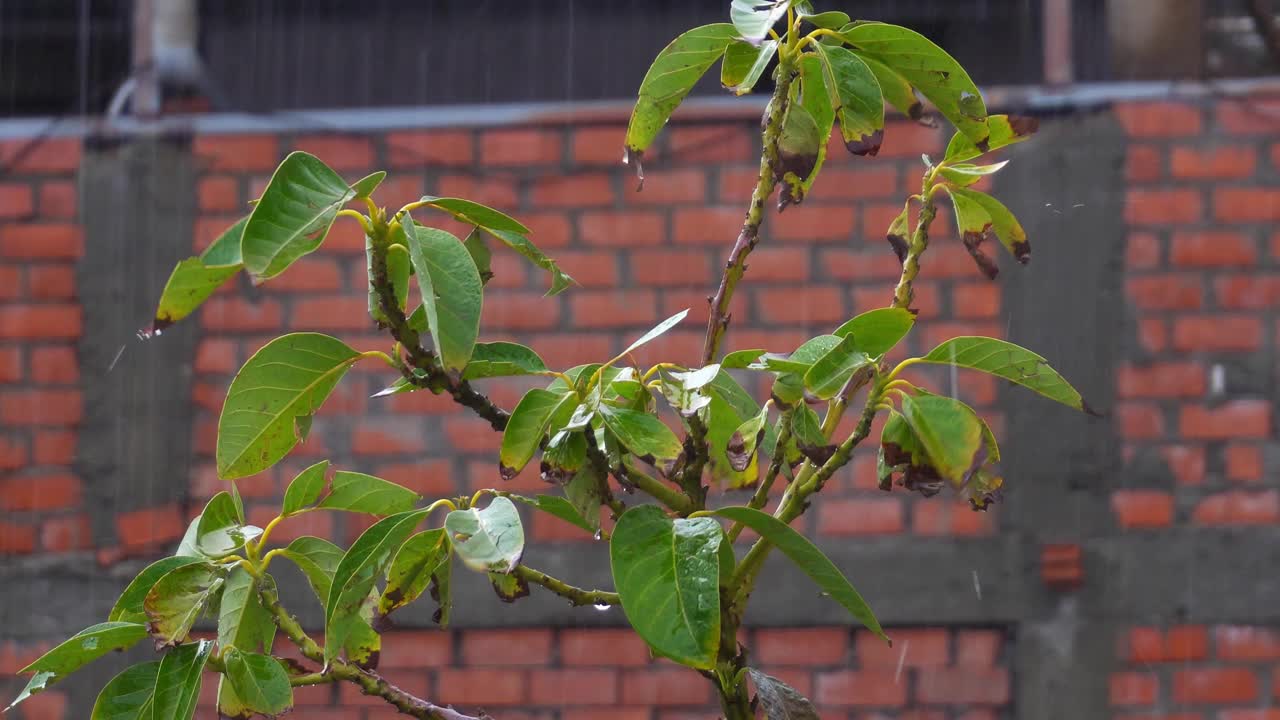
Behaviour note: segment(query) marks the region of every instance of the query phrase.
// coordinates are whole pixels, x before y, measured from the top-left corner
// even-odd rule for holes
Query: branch
[[[695,510],[694,504],[687,495],[671,488],[661,481],[629,465],[624,463],[623,470],[626,480],[632,484],[638,489],[653,497],[678,514],[687,515]]]
[[[759,229],[762,222],[764,205],[776,185],[777,143],[782,127],[783,116],[788,100],[794,73],[790,65],[784,61],[779,65],[776,84],[762,131],[763,149],[758,178],[742,228],[729,255],[721,281],[711,304],[703,356],[703,365],[710,364],[718,356],[722,340],[730,320],[729,307],[737,284],[747,269],[746,260],[759,241]]]
[[[915,230],[907,248],[899,281],[895,289],[893,307],[909,310],[913,297],[913,289],[912,284],[920,271],[920,259],[928,247],[930,225],[936,216],[936,205],[931,192],[930,182],[927,178],[922,196],[922,205]]]
[[[340,659],[333,659],[326,670],[321,673],[304,676],[309,682],[318,679],[312,676],[326,676],[335,681],[347,681],[358,685],[364,695],[380,697],[403,714],[423,720],[493,720],[483,713],[478,717],[462,714],[449,707],[442,707],[418,698],[388,682],[375,672],[361,669]],[[278,594],[273,588],[259,582],[258,593],[264,606],[281,632],[298,647],[303,656],[317,663],[324,663],[324,652],[316,642],[308,636],[296,620],[280,604]]]
[[[540,586],[567,599],[575,606],[581,606],[592,605],[597,606],[610,605],[620,605],[620,599],[618,593],[598,590],[586,590],[569,585],[540,571],[528,567],[524,565],[517,565],[512,573],[521,579]]]

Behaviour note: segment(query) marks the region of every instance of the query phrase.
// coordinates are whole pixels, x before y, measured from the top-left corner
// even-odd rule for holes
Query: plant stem
[[[703,365],[710,364],[719,354],[721,342],[730,320],[729,308],[736,286],[747,269],[746,260],[759,241],[759,231],[764,215],[764,205],[776,186],[775,167],[778,161],[776,145],[782,128],[782,122],[794,76],[792,65],[785,57],[777,67],[775,91],[770,99],[762,133],[763,145],[759,173],[742,229],[730,253],[719,286],[711,303],[703,355]]]
[[[526,581],[540,586],[569,600],[574,606],[582,606],[591,605],[596,606],[621,604],[618,593],[598,590],[585,590],[568,584],[544,573],[524,565],[518,565],[511,573]]]
[[[894,293],[893,307],[909,310],[913,297],[913,289],[912,285],[920,270],[920,258],[927,249],[929,240],[929,228],[936,216],[936,204],[930,191],[933,177],[931,172],[924,182],[924,190],[921,196],[922,203],[915,230],[909,243],[907,253],[904,259],[900,278]]]
[[[688,496],[671,488],[661,481],[629,465],[624,464],[624,472],[626,479],[640,490],[653,497],[678,514],[686,516],[696,510],[693,503]]]

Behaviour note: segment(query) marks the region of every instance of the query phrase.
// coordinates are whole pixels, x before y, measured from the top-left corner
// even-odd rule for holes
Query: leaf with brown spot
[[[924,394],[916,397],[906,396],[902,397],[902,415],[918,439],[931,464],[943,478],[958,488],[965,486],[977,470],[987,463],[990,455],[983,424],[974,411],[964,403],[946,396]]]
[[[973,336],[964,336],[951,339],[937,346],[921,359],[925,362],[949,365],[981,371],[1010,381],[1077,410],[1088,412],[1088,407],[1078,391],[1072,386],[1038,354],[1009,342],[992,338]]]
[[[245,216],[221,234],[201,255],[183,260],[176,265],[164,287],[155,313],[154,322],[150,329],[140,331],[140,336],[148,337],[188,316],[229,279],[243,268],[240,249],[241,238],[249,217]]]
[[[962,133],[954,135],[948,146],[944,160],[948,163],[957,163],[972,160],[986,153],[1026,140],[1039,129],[1039,121],[1036,117],[1001,115],[990,115],[987,120],[990,133],[985,149],[980,149],[975,143]]]
[[[936,119],[925,114],[925,108],[909,81],[883,63],[871,57],[864,56],[860,58],[867,66],[876,78],[881,90],[884,100],[908,118],[927,127],[937,127]]]
[[[740,425],[730,437],[726,452],[730,465],[736,472],[745,472],[751,464],[756,455],[757,449],[764,437],[766,423],[768,419],[768,403],[760,411],[760,412]]]
[[[522,577],[512,574],[497,573],[489,572],[488,576],[490,583],[498,597],[505,603],[512,603],[530,595],[530,587],[527,581]]]
[[[737,95],[749,94],[776,53],[779,44],[777,40],[766,40],[759,47],[744,41],[734,41],[727,46],[722,63],[721,83],[723,87]]]
[[[800,452],[812,462],[819,466],[825,463],[834,453],[837,447],[828,441],[821,429],[821,422],[814,411],[807,404],[800,404],[792,411],[792,435]]]
[[[842,137],[848,150],[853,154],[862,156],[878,154],[884,135],[884,99],[878,80],[866,63],[854,53],[843,47],[818,44],[815,52],[822,58],[825,83],[841,129]]]
[[[985,193],[967,189],[951,188],[952,197],[961,196],[968,204],[978,207],[985,213],[992,233],[1020,264],[1028,264],[1030,248],[1026,233],[1017,219],[1009,209],[993,197]]]
[[[779,201],[779,211],[791,204],[801,202],[804,195],[804,181],[811,176],[817,167],[819,152],[825,140],[812,113],[802,104],[793,103],[788,106],[776,147],[778,163],[774,171],[777,179],[783,186]]]
[[[383,617],[414,601],[425,591],[440,565],[449,560],[451,548],[444,529],[437,528],[418,533],[412,536],[401,546],[387,571],[387,583],[377,602],[377,616]]]

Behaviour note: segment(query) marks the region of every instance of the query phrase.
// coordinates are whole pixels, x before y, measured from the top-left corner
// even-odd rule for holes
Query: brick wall
[[[1118,400],[1108,420],[1123,443],[1124,466],[1106,493],[1116,533],[1280,524],[1272,418],[1280,243],[1270,227],[1280,216],[1280,102],[1226,100],[1119,104],[1111,112],[1126,134],[1126,238],[1032,238],[1034,242],[1124,243],[1125,320],[1133,335],[1114,380]],[[608,356],[663,317],[690,306],[687,323],[638,353],[639,361],[695,359],[707,301],[756,172],[758,117],[728,115],[672,125],[648,160],[644,192],[618,160],[624,119],[493,128],[403,129],[365,134],[196,135],[190,148],[199,162],[193,247],[174,247],[174,260],[206,245],[257,196],[281,156],[293,148],[312,151],[352,180],[376,168],[391,171],[378,196],[395,207],[427,193],[465,196],[510,211],[581,285],[556,298],[542,298],[546,278],[499,251],[484,311],[484,339],[522,341],[558,368]],[[81,404],[75,347],[81,331],[74,270],[84,242],[75,214],[79,142],[54,139],[23,155],[24,142],[0,146],[9,171],[0,181],[0,552],[13,564],[33,555],[87,552],[103,567],[172,546],[205,499],[223,487],[213,471],[214,430],[225,390],[236,369],[267,339],[285,331],[314,330],[335,334],[357,347],[384,347],[365,315],[363,239],[341,221],[322,249],[262,288],[230,283],[201,310],[193,362],[193,464],[186,501],[132,509],[111,519],[110,541],[93,545],[81,478],[72,469]],[[921,153],[941,154],[943,132],[895,122],[880,158],[863,161],[834,146],[820,182],[804,205],[770,217],[735,304],[728,346],[786,350],[862,311],[887,304],[899,268],[882,235],[906,195],[918,189]],[[707,717],[709,696],[703,679],[649,661],[633,641],[610,630],[527,628],[520,630],[400,631],[386,641],[383,662],[392,678],[442,701],[481,702],[506,718]],[[990,720],[1013,717],[1015,632],[970,621],[899,630],[891,654],[842,626],[756,631],[760,663],[815,697],[825,716],[868,720]],[[278,468],[240,483],[253,521],[272,517],[284,482],[320,457],[440,496],[497,484],[497,435],[447,401],[425,393],[370,399],[391,377],[370,363],[349,374],[319,415],[309,440]],[[1270,720],[1272,641],[1269,628],[1156,626],[1138,618],[1126,623],[1110,675],[1110,703],[1124,719]],[[1004,529],[1001,509],[977,515],[946,495],[929,500],[875,489],[874,452],[864,452],[834,479],[803,526],[828,541],[858,543],[892,539],[998,539]],[[916,292],[922,322],[902,352],[918,353],[955,334],[1004,335],[1009,324],[1001,285],[985,282],[955,238],[950,217],[941,214]],[[1078,545],[1044,547],[1041,572],[1026,567],[1027,582],[1071,590],[1082,582]],[[346,542],[365,527],[352,517],[312,513],[284,523],[277,538],[316,533]],[[987,377],[969,375],[956,390],[1003,431],[997,385]],[[529,519],[530,536],[547,547],[591,539],[542,514]],[[76,716],[86,700],[52,692],[20,718]],[[311,694],[305,717],[357,717],[319,705],[359,698]],[[0,672],[40,646],[28,640],[0,644]],[[488,386],[497,403],[510,408],[527,385],[497,381]],[[543,490],[534,472],[511,481],[515,490]],[[593,680],[571,694],[561,689],[568,676]]]

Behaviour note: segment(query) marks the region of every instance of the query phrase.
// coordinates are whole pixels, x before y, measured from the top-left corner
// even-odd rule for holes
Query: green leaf
[[[429,593],[439,606],[433,614],[433,621],[443,629],[447,629],[450,621],[452,606],[451,584],[452,564],[452,553],[438,568],[432,576]]]
[[[876,78],[885,101],[912,120],[930,127],[937,126],[932,118],[926,118],[924,105],[916,95],[915,90],[907,79],[884,64],[869,56],[859,56]]]
[[[397,484],[367,474],[345,471],[337,471],[332,479],[330,493],[319,503],[318,508],[385,516],[410,511],[421,498],[419,494]]]
[[[836,446],[830,443],[821,428],[821,422],[815,412],[807,405],[802,403],[797,405],[792,412],[792,436],[799,451],[814,464],[820,466],[824,464],[836,450]]]
[[[355,194],[354,199],[363,199],[371,196],[384,180],[387,174],[385,171],[377,171],[366,176],[357,181],[350,186]]]
[[[711,517],[673,520],[656,506],[637,506],[626,511],[617,522],[610,543],[610,556],[613,579],[628,621],[640,636],[660,654],[678,663],[697,669],[714,668],[720,640],[719,550],[725,534]]]
[[[387,584],[378,601],[377,616],[385,617],[395,610],[416,600],[426,589],[438,567],[450,558],[451,547],[444,529],[437,528],[418,533],[409,538],[398,550],[387,573]]]
[[[1026,264],[1029,260],[1030,249],[1025,230],[1008,208],[990,195],[977,191],[958,188],[948,188],[958,212],[961,204],[965,205],[968,213],[984,215],[988,225],[984,230],[984,238],[987,230],[996,236],[1002,244],[1019,263]],[[972,206],[980,208],[982,213],[977,213]]]
[[[700,78],[723,54],[730,43],[738,38],[739,32],[732,24],[718,23],[694,28],[680,35],[659,53],[642,81],[635,106],[628,125],[625,142],[627,156],[637,162],[673,113]]]
[[[262,605],[254,578],[242,567],[236,566],[229,573],[224,584],[219,607],[217,638],[220,648],[234,647],[246,651],[269,652],[273,644],[276,628],[269,613]],[[273,583],[268,575],[264,581]]]
[[[982,243],[995,238],[991,216],[982,205],[967,191],[945,185],[951,197],[957,224],[964,246],[982,273],[989,279],[993,279],[999,274],[998,266],[981,249]]]
[[[929,100],[968,138],[980,148],[988,144],[987,112],[979,90],[962,66],[946,52],[919,33],[904,27],[882,23],[871,22],[858,24],[842,31],[845,40],[857,50],[859,55],[882,63],[901,76]]]
[[[894,473],[902,473],[901,484],[909,490],[919,492],[927,498],[941,491],[942,479],[915,433],[902,415],[894,410],[890,410],[882,431],[880,446],[877,459],[877,474],[880,489],[887,491],[891,490]]]
[[[878,80],[867,64],[851,51],[839,46],[815,44],[816,52],[822,59],[826,87],[829,93],[832,107],[836,108],[843,139],[847,149],[853,154],[861,156],[878,154],[884,135],[884,100]]]
[[[868,629],[883,639],[889,641],[870,607],[833,563],[810,541],[788,525],[767,514],[749,507],[734,506],[713,511],[718,515],[742,524],[771,542],[828,595],[838,602]]]
[[[197,516],[190,521],[178,546],[175,551],[174,555],[178,557],[183,557],[194,558],[201,561],[207,560],[203,554],[197,550],[196,545],[198,526],[201,520],[201,516]]]
[[[416,225],[406,212],[400,227],[406,239],[418,281],[432,339],[446,369],[461,371],[470,359],[478,334],[483,298],[483,284],[469,252],[455,236],[443,230]]]
[[[914,314],[904,308],[880,308],[863,313],[846,322],[834,331],[835,336],[843,338],[849,336],[854,338],[856,348],[872,357],[878,357],[885,354],[899,343],[913,327],[915,320]]]
[[[601,408],[604,424],[632,454],[647,461],[655,459],[674,459],[680,454],[682,447],[678,438],[660,419],[648,413],[624,408],[619,408],[603,405]]]
[[[446,517],[444,526],[459,557],[471,568],[478,571],[509,572],[518,564],[524,550],[524,534],[518,511],[515,506],[507,497],[493,497],[488,507],[452,511]]]
[[[88,627],[47,652],[39,658],[19,671],[23,674],[35,674],[19,696],[6,708],[6,712],[33,695],[40,693],[55,683],[113,650],[121,650],[131,647],[147,635],[146,627],[142,624],[127,622],[105,622]]]
[[[500,474],[505,481],[513,478],[525,467],[540,445],[545,434],[553,412],[561,403],[572,400],[572,395],[565,396],[549,390],[535,388],[528,391],[512,411],[503,434],[500,452]]]
[[[152,707],[154,719],[189,720],[193,718],[201,685],[201,675],[213,648],[213,643],[201,639],[196,643],[181,645],[168,652],[161,661],[157,672],[156,687]]]
[[[341,548],[326,540],[310,536],[295,538],[285,549],[284,556],[294,562],[304,574],[316,595],[322,604],[326,603],[330,592],[333,575],[344,554]]]
[[[281,273],[300,257],[317,249],[323,242],[342,206],[355,197],[356,193],[341,177],[317,158],[304,152],[292,152],[277,168],[245,225],[241,246],[245,268],[259,280],[269,279]]]
[[[963,188],[968,187],[976,183],[984,177],[994,174],[1007,165],[1009,161],[1004,161],[988,165],[976,165],[965,163],[941,166],[940,173],[949,183],[956,187]]]
[[[736,471],[743,472],[748,470],[756,459],[756,451],[765,433],[765,428],[768,417],[768,408],[767,404],[756,415],[746,420],[735,430],[726,447],[726,454],[731,467]]]
[[[944,342],[929,352],[922,360],[929,363],[952,365],[977,370],[1009,380],[1065,405],[1089,413],[1093,412],[1077,391],[1039,355],[1012,343],[987,337],[961,336]]]
[[[338,563],[325,604],[325,666],[334,658],[357,626],[367,624],[362,615],[373,601],[370,595],[378,579],[385,574],[397,551],[427,514],[425,510],[400,513],[380,520],[361,534]]]
[[[780,680],[751,668],[748,673],[757,691],[757,696],[766,720],[820,720],[820,717],[812,703],[793,688]]]
[[[305,469],[294,478],[286,489],[282,503],[281,517],[288,517],[316,504],[324,492],[329,461],[324,460]]]
[[[141,571],[122,593],[108,616],[108,621],[117,622],[145,623],[147,619],[143,604],[152,587],[168,572],[183,566],[206,562],[202,557],[184,557],[172,556],[158,560]]]
[[[471,358],[463,373],[463,379],[470,380],[494,377],[505,377],[529,375],[547,372],[546,365],[536,352],[526,346],[510,342],[492,342],[490,343],[478,343],[475,347]]]
[[[293,706],[293,692],[288,675],[278,660],[270,656],[233,649],[223,653],[226,677],[238,698],[242,700],[247,708],[264,715],[272,717],[288,712]]]
[[[828,151],[828,142],[836,117],[835,107],[824,76],[824,64],[815,53],[804,53],[800,59],[800,68],[801,104],[813,118],[819,139],[816,161],[813,168],[797,187],[791,182],[785,188],[790,195],[789,202],[800,203],[807,196],[823,165]]]
[[[144,602],[144,609],[149,621],[147,628],[159,645],[176,646],[187,638],[191,628],[204,610],[207,604],[222,587],[224,580],[223,570],[209,562],[182,566],[167,573],[149,591]]]
[[[544,450],[540,469],[541,479],[554,484],[563,484],[569,482],[586,461],[587,445],[585,435],[581,432],[562,430],[555,434]]]
[[[490,572],[488,578],[498,597],[505,603],[512,603],[521,598],[529,596],[530,588],[528,581],[521,576]]]
[[[597,493],[595,502],[596,512],[596,521],[594,525],[584,516],[575,503],[568,499],[556,496],[542,495],[532,498],[512,494],[511,499],[516,500],[577,526],[590,533],[594,532],[599,529],[598,518],[599,497]],[[596,478],[584,467],[578,471],[570,482],[571,486],[577,478],[585,475],[589,476],[591,488],[597,487]],[[570,492],[566,486],[566,493]]]
[[[466,199],[449,197],[439,197],[426,195],[419,201],[427,206],[447,213],[461,222],[494,231],[515,233],[521,235],[529,235],[530,229],[502,212],[486,206]]]
[[[242,269],[240,250],[241,237],[248,220],[247,215],[222,233],[200,256],[189,258],[178,263],[172,272],[161,295],[150,332],[161,330],[188,316],[219,288],[223,283]]]
[[[799,14],[806,22],[818,28],[831,29],[836,30],[841,28],[850,23],[850,16],[846,13],[839,11],[827,11],[814,14],[810,14],[802,11]]]
[[[272,340],[249,359],[232,382],[219,420],[216,457],[219,477],[233,479],[257,473],[274,465],[299,443],[296,418],[308,417],[315,413],[360,354],[336,338],[316,333],[293,333]]]
[[[484,228],[487,232],[538,267],[543,269],[552,274],[551,286],[546,295],[553,296],[558,294],[566,289],[574,283],[573,278],[561,270],[555,261],[544,253],[523,234],[489,228]]]
[[[744,369],[756,362],[766,351],[763,349],[748,349],[731,352],[725,355],[720,362],[719,367],[727,370],[732,369]]]
[[[606,364],[607,366],[626,356],[642,346],[661,336],[680,322],[688,315],[689,310],[685,309],[664,320],[633,342],[623,351],[616,356],[614,360]]]
[[[379,595],[378,589],[375,587],[371,589],[369,601],[361,606],[358,619],[352,621],[351,628],[343,644],[343,652],[349,662],[363,669],[375,669],[379,661],[381,649],[381,636],[372,627]]]
[[[774,174],[784,186],[779,201],[780,209],[803,201],[805,188],[812,183],[805,183],[813,177],[817,168],[819,156],[827,140],[813,115],[804,104],[792,103],[787,108],[777,146],[779,162]]]
[[[804,385],[818,399],[827,400],[836,396],[856,372],[871,365],[872,361],[868,355],[858,349],[858,344],[853,334],[848,334],[833,348],[812,364],[803,376]]]
[[[732,0],[730,8],[730,20],[745,40],[751,43],[758,44],[780,20],[786,17],[792,0]]]
[[[738,95],[744,95],[751,91],[776,53],[779,44],[777,40],[766,40],[758,47],[748,42],[736,40],[727,46],[722,63],[721,83],[723,87]]]
[[[408,249],[403,244],[395,243],[387,247],[385,253],[385,262],[387,279],[391,286],[399,308],[403,311],[407,305],[412,264]],[[374,268],[373,264],[374,250],[372,238],[366,236],[366,255],[368,279],[368,306],[370,317],[377,322],[386,324],[388,320],[382,309],[380,296],[374,286]]]
[[[131,666],[117,675],[103,687],[96,700],[91,713],[91,720],[151,720],[152,716],[150,712],[160,661],[154,661]]]
[[[974,411],[962,402],[948,397],[930,394],[914,397],[904,396],[902,400],[902,414],[940,475],[957,487],[962,487],[989,460],[989,450],[985,440],[984,426]]]
[[[1032,117],[1001,115],[992,115],[987,118],[990,134],[985,152],[963,133],[957,133],[950,141],[945,156],[945,161],[950,164],[972,160],[988,152],[1021,142],[1027,139],[1038,130],[1039,119]]]
[[[212,558],[220,558],[235,552],[262,533],[262,529],[244,524],[238,508],[230,493],[223,491],[211,498],[200,517],[197,527],[196,548],[200,553]]]
[[[468,234],[463,243],[470,254],[480,276],[483,284],[487,284],[494,276],[492,269],[492,254],[478,226]]]
[[[723,368],[705,388],[712,401],[704,410],[712,473],[717,480],[728,482],[729,486],[734,488],[747,486],[755,482],[756,477],[754,464],[741,472],[734,470],[728,455],[728,446],[733,434],[747,419],[756,415],[760,410],[760,405]]]

